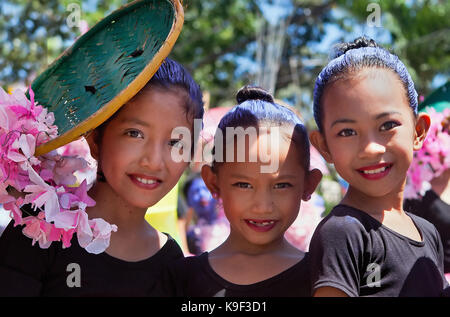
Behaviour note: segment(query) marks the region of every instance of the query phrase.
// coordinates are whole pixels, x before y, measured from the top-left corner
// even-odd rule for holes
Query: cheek
[[[170,159],[168,160],[167,166],[171,180],[173,180],[174,183],[178,182],[179,179],[185,170],[188,166],[189,163],[185,162],[175,162]]]
[[[242,195],[234,195],[231,193],[227,193],[229,194],[222,195],[221,198],[223,209],[228,219],[234,219],[239,217],[240,211],[241,209],[245,208],[245,204],[244,206],[245,201],[242,200]]]

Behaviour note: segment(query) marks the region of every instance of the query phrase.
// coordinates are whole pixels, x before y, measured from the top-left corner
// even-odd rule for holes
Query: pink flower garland
[[[87,195],[87,184],[86,180],[76,187],[77,178],[73,175],[76,171],[86,169],[88,164],[83,158],[72,156],[63,156],[54,151],[39,157],[34,156],[36,147],[57,136],[57,128],[54,124],[54,113],[47,113],[47,109],[34,103],[34,92],[30,89],[30,101],[22,91],[17,90],[10,95],[0,88],[0,153],[1,157],[0,168],[0,202],[14,220],[14,225],[24,225],[23,234],[32,239],[33,246],[38,241],[40,248],[48,248],[53,241],[61,241],[63,248],[69,247],[73,234],[77,234],[79,244],[89,252],[96,254],[103,252],[109,245],[111,231],[117,231],[117,226],[110,224],[99,218],[89,220],[86,211],[86,207],[94,206],[96,202]],[[26,204],[30,204],[36,210],[40,210],[37,216],[29,215],[25,218],[24,212],[19,208]],[[12,188],[25,195],[12,196],[11,192]]]
[[[433,178],[437,177],[450,167],[450,135],[448,129],[444,127],[446,120],[450,120],[450,108],[445,109],[443,112],[436,112],[434,108],[430,108],[428,112],[431,118],[431,125],[428,133],[421,150],[414,152],[413,160],[408,172],[404,195],[405,198],[416,198],[420,195],[424,195],[425,187]]]

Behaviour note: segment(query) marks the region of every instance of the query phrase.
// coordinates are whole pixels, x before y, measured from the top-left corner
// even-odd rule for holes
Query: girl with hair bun
[[[230,233],[226,240],[215,249],[197,256],[178,260],[170,265],[167,271],[165,286],[170,288],[169,293],[178,296],[190,296],[199,297],[220,296],[233,297],[310,296],[308,256],[293,246],[285,239],[284,234],[297,217],[302,200],[309,200],[322,175],[318,169],[310,170],[309,157],[309,141],[306,129],[296,114],[287,108],[274,103],[273,97],[261,88],[245,86],[237,94],[237,105],[225,115],[219,123],[214,142],[213,159],[212,165],[203,165],[201,173],[206,185],[214,197],[221,200],[225,214],[230,224]],[[266,145],[272,162],[277,161],[277,166],[272,170],[265,169],[267,162],[260,151]],[[250,134],[229,135],[229,131],[245,130]],[[240,151],[245,152],[244,159],[239,159]],[[251,131],[257,131],[252,140]]]
[[[412,80],[405,66],[395,55],[380,47],[372,40],[358,38],[352,43],[345,43],[338,46],[334,57],[317,77],[314,92],[314,116],[319,130],[311,132],[311,141],[328,163],[333,163],[338,173],[350,184],[343,199],[317,227],[310,244],[312,291],[314,296],[441,296],[446,283],[443,272],[443,247],[436,228],[427,221],[403,210],[403,196],[407,172],[412,160],[413,152],[421,148],[430,125],[430,117],[426,114],[417,112],[417,94]]]

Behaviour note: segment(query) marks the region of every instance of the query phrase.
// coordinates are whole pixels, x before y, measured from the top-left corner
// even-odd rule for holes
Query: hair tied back
[[[345,54],[348,51],[353,49],[357,49],[365,47],[379,47],[376,42],[372,39],[369,39],[365,37],[357,37],[353,42],[341,43],[335,45],[332,51],[330,58],[333,59]]]
[[[260,87],[247,85],[247,86],[242,87],[238,92],[236,96],[236,101],[237,99],[238,104],[240,104],[248,100],[258,100],[265,101],[270,103],[274,103],[274,98],[266,91]]]

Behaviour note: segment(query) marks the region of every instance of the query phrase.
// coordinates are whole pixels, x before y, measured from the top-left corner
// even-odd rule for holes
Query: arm
[[[311,279],[312,295],[316,297],[321,297],[330,296],[334,297],[349,296],[359,296],[361,284],[360,278],[361,264],[364,268],[364,258],[365,251],[364,241],[368,239],[363,238],[364,232],[361,228],[361,224],[355,218],[344,216],[326,218],[317,228],[312,238],[309,251],[311,260]]]
[[[314,292],[313,297],[348,297],[348,295],[344,292],[339,289],[332,287],[320,287]]]

